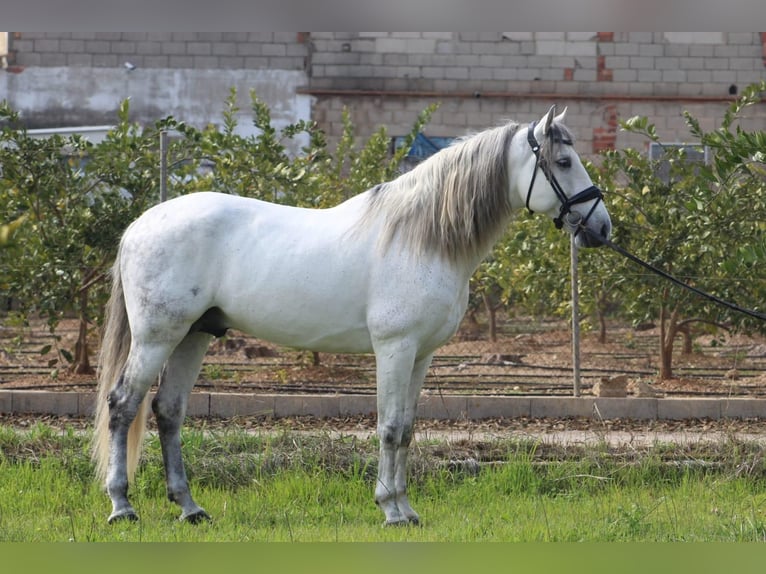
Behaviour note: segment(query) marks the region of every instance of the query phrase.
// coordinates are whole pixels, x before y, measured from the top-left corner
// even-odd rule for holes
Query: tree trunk
[[[599,336],[598,340],[600,344],[605,344],[607,341],[607,335],[606,312],[607,305],[605,296],[602,291],[598,296],[596,306],[597,319],[599,324]]]
[[[319,366],[321,363],[321,361],[319,352],[313,351],[312,352],[312,362],[313,366]]]
[[[89,360],[89,350],[87,341],[88,331],[87,306],[88,306],[88,290],[84,289],[80,292],[79,301],[79,323],[78,338],[75,347],[74,361],[71,367],[72,372],[79,374],[93,374],[94,370],[91,366]]]
[[[599,332],[599,336],[598,340],[600,344],[606,344],[607,340],[607,329],[605,317],[604,313],[599,310],[598,312]]]
[[[685,355],[689,355],[693,353],[693,338],[691,332],[691,328],[689,324],[686,324],[678,328],[678,332],[682,334],[683,340],[683,348],[682,353]]]
[[[498,309],[498,306],[493,305],[491,299],[485,291],[482,295],[485,307],[488,315],[490,340],[493,342],[497,342],[497,332],[496,313]]]
[[[668,314],[668,310],[665,304],[663,303],[660,310],[660,361],[659,380],[673,379],[672,361],[673,357],[673,346],[674,340],[678,332],[678,312],[677,308]]]

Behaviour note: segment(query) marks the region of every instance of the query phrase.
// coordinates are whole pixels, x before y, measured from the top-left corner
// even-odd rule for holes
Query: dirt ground
[[[678,345],[674,361],[675,379],[663,381],[657,379],[657,329],[651,326],[638,330],[625,326],[611,326],[606,344],[599,343],[594,333],[585,333],[581,344],[582,394],[592,394],[597,383],[618,379],[626,380],[628,394],[648,392],[661,396],[766,396],[766,338],[732,335],[722,332],[696,335],[692,354],[684,355]],[[571,338],[565,323],[514,319],[504,321],[497,342],[489,341],[481,326],[466,321],[457,336],[437,352],[424,388],[447,393],[541,395],[571,395],[573,386]],[[313,353],[283,348],[234,332],[211,345],[196,387],[197,391],[315,393],[375,393],[374,357],[365,356],[319,354],[317,366]],[[53,338],[41,322],[24,327],[10,325],[0,317],[0,389],[93,390],[96,376],[71,374],[59,349],[69,350],[74,347],[76,328],[74,321],[64,321]],[[90,342],[94,366],[97,361],[98,336],[94,329]]]

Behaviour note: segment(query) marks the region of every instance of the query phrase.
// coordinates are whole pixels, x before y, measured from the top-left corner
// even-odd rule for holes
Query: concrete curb
[[[766,418],[766,399],[742,398],[629,398],[506,396],[480,396],[423,394],[419,402],[418,417],[423,419],[474,420],[498,417],[516,418],[523,417],[539,418],[586,417],[601,419],[657,420]],[[224,418],[239,416],[271,416],[279,418],[293,416],[337,417],[376,414],[376,397],[372,395],[307,395],[228,393],[208,393],[192,393],[187,414],[192,417],[209,416]],[[42,414],[92,416],[96,400],[94,392],[11,390],[0,390],[0,414]]]

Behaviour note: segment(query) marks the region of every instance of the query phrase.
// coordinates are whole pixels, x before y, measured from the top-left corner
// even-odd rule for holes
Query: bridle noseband
[[[530,213],[535,213],[529,206],[532,192],[539,166],[561,203],[561,208],[558,216],[553,220],[557,229],[562,229],[564,222],[564,217],[571,213],[571,207],[577,204],[586,202],[595,199],[597,200],[584,218],[577,222],[576,235],[587,221],[603,198],[602,192],[597,186],[593,185],[569,197],[565,194],[547,162],[541,161],[540,152],[540,146],[534,135],[535,121],[529,125],[527,139],[536,158],[534,170],[526,198],[526,207]],[[572,140],[560,138],[559,142],[572,146]]]

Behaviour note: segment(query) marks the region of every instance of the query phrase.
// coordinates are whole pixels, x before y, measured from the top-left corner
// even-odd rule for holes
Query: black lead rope
[[[745,314],[754,318],[766,321],[766,314],[761,313],[750,309],[744,308],[688,284],[682,281],[665,271],[641,259],[610,240],[593,232],[581,225],[581,230],[602,243],[611,249],[637,264],[673,283],[715,303],[723,306],[737,312]]]

